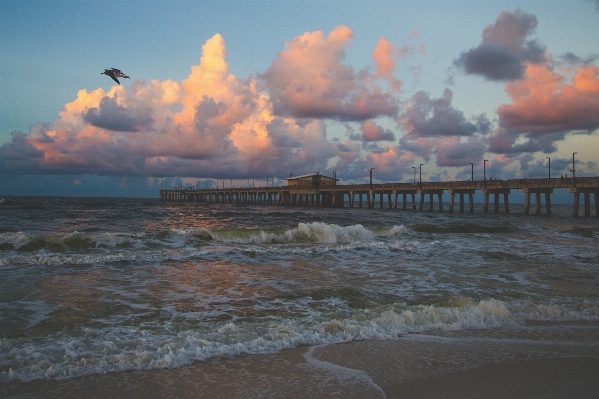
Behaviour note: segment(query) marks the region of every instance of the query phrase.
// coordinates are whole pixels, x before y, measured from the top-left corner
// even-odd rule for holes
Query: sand
[[[62,380],[36,381],[27,383],[15,382],[0,385],[0,397],[5,398],[294,398],[576,398],[599,398],[599,346],[594,338],[582,337],[580,342],[559,342],[544,340],[481,337],[475,335],[455,337],[407,336],[392,340],[355,342],[319,347],[302,347],[270,355],[255,355],[211,360],[176,369],[125,372],[102,374]]]

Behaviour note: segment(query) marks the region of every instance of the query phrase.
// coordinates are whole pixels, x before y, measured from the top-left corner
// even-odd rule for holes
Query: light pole
[[[548,160],[548,178],[551,179],[551,174],[550,159],[551,159],[550,157],[546,157]]]
[[[415,183],[416,167],[412,166],[414,178],[413,176],[413,182]]]
[[[489,161],[485,159],[483,163],[484,167],[484,187],[486,188],[487,183],[486,182],[486,162],[487,162]]]
[[[375,168],[371,168],[369,169],[370,175],[370,184],[372,187],[372,170],[376,169]]]
[[[423,164],[420,164],[419,167],[419,184],[421,189],[422,177],[422,172],[421,167],[422,169]]]
[[[267,189],[268,187],[268,181],[270,178],[270,176],[267,176],[266,185]]]
[[[333,171],[334,177],[333,175],[335,182],[336,180],[336,171]]]
[[[575,154],[577,154],[577,152],[573,152],[572,161],[572,168],[573,184],[576,185],[576,178],[575,171],[576,173],[575,164]]]
[[[471,166],[471,178],[472,182],[474,181],[473,178],[473,163],[469,163]]]

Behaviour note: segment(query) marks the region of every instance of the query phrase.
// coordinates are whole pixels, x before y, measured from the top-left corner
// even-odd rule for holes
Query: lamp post
[[[548,178],[551,179],[551,175],[550,160],[551,158],[550,157],[546,157],[548,160]]]
[[[336,171],[333,171],[333,175],[335,176],[333,176],[336,182]]]
[[[486,182],[486,162],[487,162],[489,161],[485,159],[483,163],[484,169],[484,187],[486,188],[487,183]]]
[[[370,184],[372,187],[372,170],[376,169],[375,168],[371,168],[369,169],[370,175]]]
[[[419,184],[421,189],[422,177],[422,169],[421,171],[423,164],[420,164],[419,167]]]
[[[268,187],[268,182],[270,178],[270,176],[267,176],[266,185],[267,189]]]
[[[575,164],[575,154],[577,154],[577,152],[573,152],[572,161],[572,171],[573,181],[574,187],[576,184],[576,178],[575,171],[576,173]]]
[[[472,183],[474,181],[473,178],[473,163],[469,163],[471,166],[471,179]]]
[[[416,167],[412,166],[414,178],[413,176],[413,181],[415,184],[416,169]]]

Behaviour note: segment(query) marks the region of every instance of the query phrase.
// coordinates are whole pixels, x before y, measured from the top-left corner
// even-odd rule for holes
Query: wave
[[[343,226],[318,222],[313,223],[299,223],[297,227],[289,230],[228,229],[220,230],[212,230],[199,228],[175,229],[168,231],[149,231],[138,233],[86,233],[74,232],[64,235],[33,235],[20,232],[0,234],[0,251],[6,252],[15,251],[21,253],[89,253],[98,250],[122,249],[167,248],[176,248],[191,244],[205,244],[213,241],[218,243],[258,245],[263,244],[339,244],[357,242],[367,243],[380,239],[390,239],[401,237],[407,230],[402,226],[395,226],[386,229],[370,230],[361,225]]]
[[[4,338],[0,339],[0,357],[6,367],[0,373],[0,383],[16,380],[29,381],[40,379],[61,379],[90,374],[130,370],[143,370],[179,367],[217,357],[273,353],[303,345],[318,345],[368,339],[390,339],[406,334],[416,334],[434,331],[451,331],[507,328],[521,325],[529,321],[599,321],[599,301],[586,301],[577,304],[537,303],[527,300],[508,302],[491,299],[476,302],[468,298],[454,298],[445,305],[410,305],[399,303],[357,311],[347,318],[273,320],[266,322],[232,322],[217,324],[199,323],[196,329],[179,330],[168,322],[151,329],[136,325],[103,329],[84,328],[78,336],[47,337],[36,342]]]

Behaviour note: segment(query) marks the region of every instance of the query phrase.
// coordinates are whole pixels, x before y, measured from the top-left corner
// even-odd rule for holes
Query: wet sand
[[[0,385],[0,397],[5,398],[210,398],[497,398],[599,398],[599,345],[593,337],[594,328],[577,338],[579,342],[561,342],[515,338],[491,338],[480,335],[442,337],[420,336],[406,336],[395,340],[365,341],[319,347],[303,347],[270,355],[256,355],[216,359],[177,369],[169,369],[101,374],[63,380],[36,381],[27,383],[15,382]]]
[[[456,398],[517,399],[558,399],[569,398],[590,399],[599,398],[599,358],[554,358],[516,361],[509,361],[493,364],[484,365],[474,369],[450,374],[439,377],[415,380],[396,385],[383,387],[387,398],[452,399]]]

